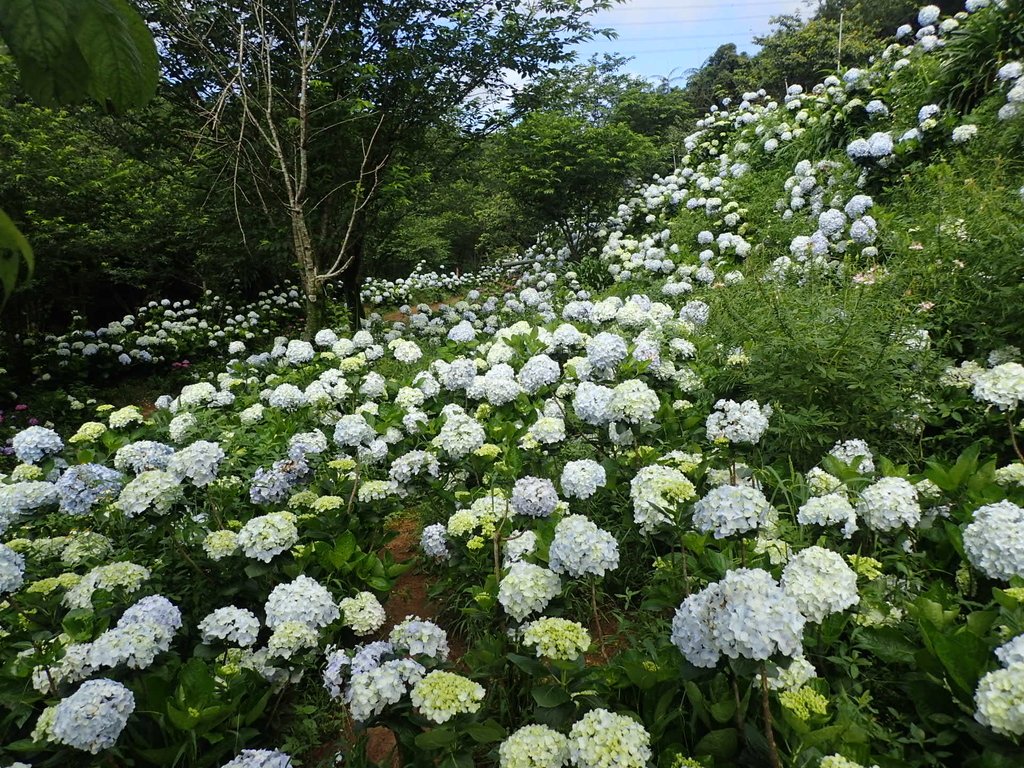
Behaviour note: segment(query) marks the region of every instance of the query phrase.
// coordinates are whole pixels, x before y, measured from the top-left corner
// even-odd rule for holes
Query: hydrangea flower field
[[[554,241],[541,241],[523,257],[531,266],[457,276],[417,271],[405,281],[372,281],[363,297],[378,313],[351,336],[327,328],[308,340],[269,334],[270,317],[299,309],[287,287],[241,309],[213,296],[201,307],[159,302],[120,324],[35,342],[40,373],[54,377],[99,355],[111,366],[149,362],[169,349],[215,348],[221,372],[159,397],[154,408],[98,406],[69,431],[38,424],[15,433],[0,487],[0,760],[11,766],[497,766],[515,768],[1024,766],[1024,338],[1008,291],[1021,283],[1024,230],[1024,12],[1019,1],[971,0],[953,17],[929,5],[866,68],[847,70],[773,100],[762,91],[737,94],[700,119],[678,168],[642,184],[604,222],[596,282]],[[986,52],[991,77],[945,83],[942,74],[975,47]],[[392,615],[412,576],[430,590],[419,611]],[[396,556],[396,533],[415,536],[416,557]],[[963,174],[993,168],[979,183]]]

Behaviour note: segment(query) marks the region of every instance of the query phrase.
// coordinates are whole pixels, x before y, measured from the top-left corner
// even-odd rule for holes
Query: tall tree
[[[509,70],[528,77],[572,57],[571,46],[598,33],[587,20],[593,13],[610,5],[610,0],[501,0],[486,3],[473,0],[294,0],[286,3],[246,0],[212,4],[183,4],[170,0],[155,0],[154,14],[166,43],[170,72],[188,84],[194,106],[209,116],[204,139],[232,153],[239,205],[258,205],[288,228],[307,309],[307,333],[313,333],[325,322],[326,284],[342,281],[353,324],[361,317],[360,278],[366,238],[374,223],[382,178],[400,151],[416,143],[453,108],[473,101],[486,91],[505,88]]]
[[[653,151],[649,141],[619,122],[598,125],[578,116],[543,111],[532,113],[504,135],[505,150],[501,156],[501,173],[507,184],[511,198],[542,221],[554,222],[575,260],[581,258],[593,242],[599,224],[607,215],[610,209],[649,162]]]

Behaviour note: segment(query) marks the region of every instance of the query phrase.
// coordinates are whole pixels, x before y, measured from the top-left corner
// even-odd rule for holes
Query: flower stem
[[[773,719],[771,711],[770,702],[767,673],[764,665],[762,665],[761,674],[762,704],[762,708],[764,719],[764,730],[769,749],[769,757],[772,768],[781,768],[781,762],[773,730]]]
[[[1011,414],[1007,412],[1007,418],[1012,444],[1015,451],[1019,459],[1024,463],[1024,454],[1017,439],[1013,422],[1013,418]]]

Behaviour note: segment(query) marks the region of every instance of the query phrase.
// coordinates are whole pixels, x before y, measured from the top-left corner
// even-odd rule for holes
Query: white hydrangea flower
[[[195,442],[175,453],[169,460],[166,471],[180,479],[190,479],[198,488],[208,485],[216,479],[220,464],[226,455],[217,442],[201,441]]]
[[[413,686],[410,697],[412,703],[424,717],[435,723],[443,724],[456,715],[478,712],[486,692],[481,685],[461,675],[439,670],[434,670],[425,675]]]
[[[527,476],[516,481],[511,496],[511,506],[515,513],[531,517],[547,517],[554,511],[559,502],[558,494],[551,480],[542,478]]]
[[[537,657],[559,660],[575,660],[591,646],[591,639],[588,631],[582,624],[561,618],[544,617],[522,625],[522,640],[524,645],[534,647]]]
[[[1012,738],[1024,735],[1024,663],[1018,663],[986,674],[979,680],[975,694],[976,713],[975,718],[978,722],[1005,736]]]
[[[856,507],[857,516],[872,530],[884,532],[895,530],[903,525],[913,528],[920,522],[922,512],[918,502],[917,491],[909,481],[898,477],[883,477],[862,491]]]
[[[521,621],[530,613],[543,611],[551,600],[561,593],[561,581],[557,574],[547,569],[528,563],[518,562],[511,565],[499,585],[498,600],[508,614],[517,621]]]
[[[656,393],[643,381],[634,379],[619,384],[612,391],[612,395],[608,403],[608,411],[612,420],[631,424],[646,424],[651,423],[660,407],[660,401]]]
[[[614,536],[601,528],[582,515],[566,515],[556,526],[554,536],[549,549],[549,568],[556,573],[565,574],[577,578],[587,575],[604,576],[607,571],[616,569],[619,564],[618,544]]]
[[[630,492],[634,510],[634,520],[643,533],[650,533],[659,525],[672,523],[673,519],[669,513],[674,511],[684,502],[694,498],[695,492],[693,484],[680,470],[660,465],[652,465],[641,469],[631,481]]]
[[[568,738],[545,725],[530,724],[520,728],[508,736],[499,746],[499,768],[563,768],[569,760]]]
[[[265,604],[265,623],[272,629],[287,621],[298,621],[315,628],[325,627],[340,617],[340,611],[329,591],[315,580],[305,575],[299,575],[293,581],[278,585],[271,592]]]
[[[1008,667],[1017,664],[1024,664],[1024,634],[1020,634],[1003,644],[995,650],[995,654],[1004,667]]]
[[[650,735],[640,722],[626,716],[613,713],[599,708],[587,713],[571,727],[568,740],[571,763],[580,768],[646,768],[651,758]]]
[[[445,451],[451,459],[457,460],[466,456],[482,446],[486,438],[486,434],[482,425],[475,419],[460,409],[448,413],[445,421],[437,436],[432,441],[433,445]]]
[[[560,481],[563,494],[569,498],[587,499],[594,495],[598,489],[605,486],[607,479],[604,467],[596,461],[585,459],[568,462],[562,470]]]
[[[816,524],[825,527],[842,524],[844,538],[850,538],[858,529],[855,510],[844,494],[833,492],[811,498],[798,509],[797,520],[802,525]]]
[[[982,506],[974,512],[972,522],[964,529],[963,536],[964,549],[971,564],[990,578],[1008,580],[1015,576],[1024,576],[1024,509],[1008,500]]]
[[[345,699],[352,717],[359,722],[365,722],[371,718],[381,714],[388,705],[396,704],[406,695],[409,686],[419,681],[426,672],[424,667],[412,659],[393,659],[385,662],[373,669],[353,674],[345,695]]]
[[[245,556],[267,563],[276,556],[290,549],[300,538],[295,522],[295,515],[289,512],[276,512],[252,518],[240,529],[236,541]]]
[[[319,641],[319,634],[316,628],[302,621],[294,620],[287,620],[277,624],[274,628],[267,645],[268,656],[289,659],[297,653],[306,649],[316,648]]]
[[[178,477],[168,471],[158,470],[144,471],[124,486],[114,506],[122,512],[126,518],[132,518],[144,513],[151,508],[158,514],[165,514],[181,496],[182,488]]]
[[[243,749],[234,759],[224,764],[221,768],[293,768],[293,763],[289,755],[281,751],[261,749]]]
[[[31,426],[14,435],[11,445],[15,455],[19,461],[28,464],[35,464],[45,458],[56,454],[63,450],[63,443],[59,435],[51,429],[40,426]]]
[[[1017,407],[1019,403],[1024,397],[1024,366],[1015,362],[1007,362],[977,373],[974,378],[973,395],[977,400],[994,405],[1001,411],[1011,410]]]
[[[361,636],[371,634],[381,628],[386,620],[386,615],[383,607],[380,602],[372,593],[363,591],[350,598],[345,598],[340,601],[339,606],[344,618],[344,624],[352,629],[356,634]]]
[[[852,466],[855,460],[859,458],[859,463],[856,468],[860,474],[872,474],[875,469],[872,452],[865,441],[858,439],[837,442],[828,453],[842,463]]]
[[[428,656],[441,661],[447,660],[450,650],[445,631],[435,623],[424,620],[417,616],[407,616],[405,620],[398,624],[391,630],[388,640],[395,649],[413,656]]]
[[[770,405],[761,406],[754,400],[748,400],[741,403],[723,399],[715,403],[715,411],[708,416],[706,423],[706,433],[709,441],[725,440],[732,443],[756,444],[767,428],[769,419],[773,411]]]
[[[0,543],[0,595],[17,591],[23,583],[25,566],[25,556]]]
[[[802,614],[812,622],[819,623],[828,615],[842,611],[859,603],[860,599],[857,589],[857,575],[846,563],[841,555],[831,550],[816,546],[812,546],[797,553],[791,558],[783,570],[780,583],[785,592],[794,598]]]
[[[805,619],[794,599],[783,590],[767,571],[759,569],[740,568],[729,571],[723,579],[686,598],[677,610],[672,623],[672,641],[692,665],[702,667],[715,667],[722,653],[731,658],[766,660],[777,653],[792,657],[802,655],[802,638]]]
[[[558,363],[545,354],[540,354],[529,359],[522,367],[517,376],[519,382],[525,391],[531,394],[535,393],[545,386],[551,385],[559,380],[561,373]]]
[[[573,407],[576,416],[586,423],[593,426],[602,426],[612,420],[610,405],[613,395],[613,389],[585,381],[580,383],[574,394]]]
[[[774,691],[794,691],[806,685],[809,681],[818,677],[816,669],[804,656],[800,655],[792,658],[789,664],[783,668],[770,662],[767,666],[767,683],[769,688]]]
[[[701,499],[695,503],[693,510],[693,523],[696,528],[704,532],[712,532],[716,540],[738,533],[745,533],[767,525],[774,519],[775,511],[764,495],[759,489],[746,485],[722,485],[712,489]]]
[[[586,346],[587,358],[595,369],[606,371],[613,369],[626,359],[628,351],[626,341],[617,334],[602,331],[589,340]]]
[[[226,606],[215,610],[206,616],[198,625],[204,643],[210,644],[219,641],[245,648],[255,645],[260,628],[260,622],[251,611],[233,606]]]
[[[77,691],[40,715],[40,727],[46,740],[69,746],[95,755],[114,746],[135,707],[135,699],[131,691],[121,683],[106,679],[97,679],[84,682]]]

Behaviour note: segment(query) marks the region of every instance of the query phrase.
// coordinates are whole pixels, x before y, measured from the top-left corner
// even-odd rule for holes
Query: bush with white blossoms
[[[784,591],[769,573],[760,569],[739,568],[728,572],[723,579],[686,598],[676,611],[672,624],[671,640],[690,663],[699,667],[715,667],[723,654],[730,658],[767,659],[777,654],[793,657],[801,654],[803,629],[806,620],[796,600]]]
[[[590,575],[600,577],[619,566],[619,554],[618,543],[613,535],[602,529],[582,515],[569,515],[562,518],[555,527],[554,536],[549,548],[548,560],[550,569],[556,573],[563,574],[576,578]]]
[[[720,400],[715,403],[715,411],[708,416],[706,423],[706,434],[709,441],[725,441],[738,444],[756,444],[768,427],[769,419],[773,412],[770,405],[760,406],[755,400],[748,400],[740,403],[730,400]]]
[[[845,610],[858,604],[860,600],[857,588],[857,576],[839,553],[817,546],[813,546],[796,553],[783,568],[780,583],[787,595],[794,598],[801,613],[811,622],[819,623],[828,615]]]
[[[299,338],[302,291],[275,288],[248,305],[228,297],[158,301],[100,329],[7,339],[26,348],[0,364],[7,404],[0,406],[0,699],[10,705],[0,763],[284,767],[325,762],[368,763],[366,729],[385,725],[395,737],[395,763],[560,768],[740,765],[1017,765],[1024,731],[1024,471],[1020,458],[1024,370],[1018,329],[1024,176],[1015,160],[1024,108],[1019,2],[965,0],[963,8],[927,6],[851,67],[811,82],[729,95],[687,126],[672,170],[624,187],[619,204],[568,224],[587,243],[579,255],[553,227],[531,246],[473,274],[419,264],[408,277],[364,281],[368,317]],[[90,401],[108,392],[79,374],[172,364],[186,386],[153,398],[155,408]],[[428,70],[438,39],[426,25],[418,49]],[[202,348],[204,365],[188,370],[183,356]],[[336,740],[346,721],[356,738]]]
[[[720,485],[712,489],[693,505],[693,524],[699,530],[712,533],[717,540],[739,533],[744,533],[756,530],[772,523],[775,511],[764,495],[759,489],[745,485]]]
[[[108,679],[96,679],[84,682],[75,692],[57,704],[43,712],[37,725],[40,740],[46,740],[70,746],[95,755],[114,746],[135,708],[135,698],[131,691],[122,684]]]
[[[250,519],[239,531],[235,541],[246,557],[266,562],[291,548],[299,540],[299,533],[295,523],[295,515],[289,512],[276,512]]]
[[[568,740],[566,736],[545,725],[531,724],[522,727],[509,735],[499,746],[499,768],[560,768],[568,762],[569,757]]]
[[[222,642],[247,648],[255,644],[260,630],[260,622],[251,611],[233,606],[228,606],[217,609],[204,618],[198,627],[202,634],[203,641],[207,643]]]
[[[632,480],[630,486],[630,493],[633,504],[635,522],[639,525],[642,532],[649,533],[661,525],[673,522],[672,513],[679,509],[680,505],[694,497],[696,491],[693,484],[680,470],[660,465],[651,465],[640,470]]]
[[[971,521],[963,531],[963,546],[970,563],[989,578],[1007,580],[1015,577],[1024,577],[1024,508],[1007,500],[983,506],[974,511]]]
[[[560,483],[563,494],[569,498],[575,498],[583,500],[590,498],[602,487],[607,483],[607,475],[603,466],[595,461],[587,459],[569,461],[563,468],[560,479]]]
[[[996,406],[999,410],[1004,411],[1015,409],[1024,397],[1024,365],[1014,362],[1006,362],[989,369],[981,371],[974,376],[972,392],[975,398],[981,402]]]
[[[921,521],[922,512],[918,498],[917,488],[906,480],[898,477],[883,477],[862,491],[856,507],[856,513],[869,529],[884,532],[896,530],[904,525],[913,528]]]

